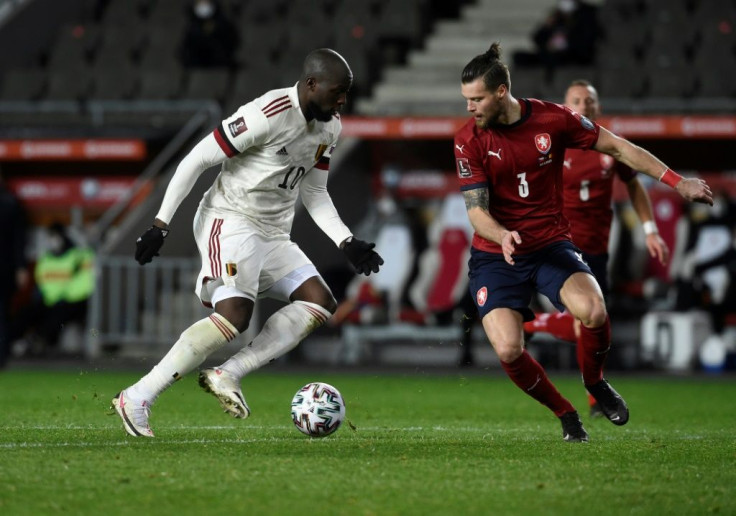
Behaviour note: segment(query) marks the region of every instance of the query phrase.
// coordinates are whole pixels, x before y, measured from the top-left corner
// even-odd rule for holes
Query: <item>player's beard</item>
[[[501,106],[496,105],[486,113],[483,114],[482,118],[476,118],[475,122],[477,127],[482,129],[486,129],[491,126],[500,124],[499,119],[502,113]]]
[[[328,122],[332,119],[333,113],[333,109],[325,110],[318,105],[312,102],[309,106],[309,110],[315,120],[322,122]]]

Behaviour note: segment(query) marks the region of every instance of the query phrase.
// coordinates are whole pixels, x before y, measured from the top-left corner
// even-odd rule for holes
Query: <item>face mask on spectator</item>
[[[576,6],[576,2],[573,0],[561,0],[558,4],[558,8],[561,12],[565,13],[569,13],[575,10]]]
[[[214,4],[205,0],[204,2],[197,2],[194,7],[194,11],[197,17],[204,19],[209,18],[214,14],[215,8]]]

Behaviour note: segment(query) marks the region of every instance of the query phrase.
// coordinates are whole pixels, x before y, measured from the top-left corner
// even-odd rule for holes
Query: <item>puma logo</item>
[[[570,169],[572,168],[571,164],[571,160],[569,159],[567,159],[563,161],[563,166],[568,169]]]
[[[461,152],[459,153],[464,153],[463,150],[463,149],[465,145],[455,145],[455,147]]]
[[[494,156],[501,160],[501,148],[498,148],[500,149],[496,152],[489,150],[488,153],[489,156]]]

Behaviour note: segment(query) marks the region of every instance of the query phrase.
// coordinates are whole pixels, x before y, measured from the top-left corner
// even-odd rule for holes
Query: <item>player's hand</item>
[[[522,239],[517,231],[508,231],[503,237],[501,243],[502,251],[506,262],[511,265],[515,264],[513,257],[515,250],[516,245],[522,243]]]
[[[165,239],[170,230],[153,225],[148,229],[137,239],[136,244],[135,259],[141,265],[151,262],[154,256],[158,256]]]
[[[713,206],[713,195],[711,189],[703,179],[695,178],[684,178],[675,186],[675,190],[684,198],[689,201],[704,203]]]
[[[343,245],[342,249],[348,259],[355,269],[358,274],[364,274],[367,276],[372,272],[376,273],[379,272],[379,266],[383,265],[384,261],[379,254],[374,251],[375,243],[369,243],[352,237],[352,239]]]
[[[669,259],[669,249],[667,245],[658,233],[653,233],[646,236],[646,246],[652,258],[656,257],[661,265],[666,265]]]

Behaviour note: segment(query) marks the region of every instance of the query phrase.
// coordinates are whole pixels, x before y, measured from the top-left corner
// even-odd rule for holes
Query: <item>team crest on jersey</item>
[[[479,289],[476,293],[476,297],[477,305],[482,307],[483,306],[484,306],[487,300],[488,294],[487,288],[484,285],[483,287]]]
[[[320,144],[316,152],[314,159],[314,161],[319,161],[329,146],[325,144]]]
[[[469,178],[472,176],[472,172],[470,168],[468,158],[459,158],[455,161],[457,161],[457,173],[460,178]]]
[[[234,121],[229,123],[228,128],[232,136],[232,137],[236,137],[241,134],[247,131],[247,127],[243,117],[240,117]]]
[[[546,155],[551,149],[551,136],[547,133],[542,133],[537,135],[536,135],[534,139],[536,147],[539,152]]]
[[[227,276],[232,277],[238,276],[237,275],[237,263],[227,262],[225,268]]]

